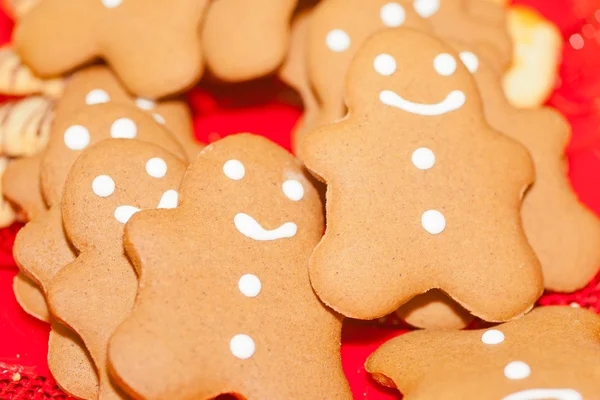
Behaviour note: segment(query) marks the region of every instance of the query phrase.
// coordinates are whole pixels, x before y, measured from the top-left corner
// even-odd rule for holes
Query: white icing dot
[[[149,176],[156,178],[162,178],[166,175],[167,171],[167,166],[166,162],[162,159],[157,157],[154,157],[147,161],[146,166],[146,170]]]
[[[411,159],[416,168],[423,170],[426,170],[431,168],[435,165],[436,159],[435,155],[431,149],[423,147],[415,150],[412,155]]]
[[[248,297],[256,297],[260,292],[262,287],[261,282],[258,277],[252,274],[244,274],[240,279],[238,283],[238,288],[242,294]]]
[[[162,125],[166,124],[166,122],[165,118],[161,115],[157,113],[153,113],[152,115],[155,121]]]
[[[114,8],[122,4],[122,0],[101,0],[103,5],[108,8]]]
[[[392,75],[396,71],[397,65],[394,57],[388,54],[380,54],[375,57],[374,64],[374,68],[379,75],[388,76]]]
[[[485,344],[492,345],[499,344],[503,342],[505,338],[504,334],[500,331],[498,330],[492,329],[485,332],[484,332],[481,338],[482,342]]]
[[[233,337],[230,342],[230,349],[233,355],[238,358],[243,360],[250,358],[254,354],[255,350],[255,344],[253,340],[250,336],[243,334],[238,334]]]
[[[125,206],[120,206],[115,209],[114,215],[117,220],[118,221],[123,224],[127,223],[130,218],[136,213],[140,211],[140,209],[136,207],[127,205],[123,205]]]
[[[439,234],[445,230],[446,224],[445,218],[442,213],[436,210],[427,210],[422,216],[421,220],[423,228],[429,233],[434,235]]]
[[[85,100],[87,105],[92,105],[97,104],[106,103],[110,101],[110,98],[107,92],[101,89],[94,89],[89,92],[86,96]]]
[[[437,56],[434,60],[434,67],[436,71],[439,75],[446,76],[451,76],[456,70],[457,66],[456,61],[453,56],[447,53],[442,53]]]
[[[97,196],[102,197],[107,197],[113,194],[115,189],[115,183],[113,179],[109,176],[105,175],[100,175],[95,178],[92,183],[92,187],[93,191]]]
[[[521,361],[513,361],[506,365],[504,369],[504,374],[506,378],[513,380],[517,380],[524,379],[530,376],[531,372],[530,366]]]
[[[164,192],[159,202],[158,209],[172,209],[177,208],[178,204],[178,192],[175,190],[169,190],[165,192]]]
[[[380,13],[380,17],[382,21],[386,26],[391,27],[400,27],[404,23],[406,18],[406,14],[404,9],[399,3],[391,2],[386,4],[381,8]]]
[[[338,52],[342,52],[346,50],[350,47],[351,40],[349,36],[345,31],[338,29],[334,29],[327,34],[326,41],[327,46],[331,51]]]
[[[227,177],[233,180],[241,180],[245,175],[245,168],[243,164],[237,160],[229,160],[224,164],[223,169],[224,172]]]
[[[70,127],[65,131],[64,136],[64,140],[65,144],[69,149],[74,150],[81,150],[85,148],[89,145],[90,141],[90,134],[87,128],[80,125],[75,125]]]
[[[120,118],[113,123],[111,127],[111,137],[116,138],[121,138],[132,139],[136,137],[137,133],[137,127],[134,121],[128,118]]]
[[[283,192],[289,199],[293,201],[297,201],[301,200],[304,196],[304,187],[299,181],[295,180],[288,180],[283,183],[282,188]]]
[[[155,102],[151,100],[143,98],[136,98],[135,102],[138,108],[145,110],[152,110],[155,106]]]
[[[440,0],[413,0],[413,6],[415,10],[420,16],[424,18],[428,18],[435,14],[439,10],[440,6]]]
[[[459,55],[461,60],[463,63],[471,73],[476,73],[478,69],[479,65],[479,61],[477,56],[474,53],[470,52],[461,52]]]

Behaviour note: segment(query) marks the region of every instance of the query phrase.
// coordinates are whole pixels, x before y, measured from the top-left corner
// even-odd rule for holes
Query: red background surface
[[[517,0],[516,3],[534,6],[559,26],[565,40],[564,55],[556,90],[548,102],[567,116],[573,127],[573,139],[567,151],[573,185],[583,202],[600,215],[600,0]],[[46,361],[48,333],[48,325],[38,321],[24,313],[16,303],[12,290],[12,280],[17,271],[11,256],[12,244],[18,225],[0,231],[0,399],[66,398],[56,388],[49,374]],[[271,79],[241,85],[222,87],[205,87],[194,89],[188,96],[193,111],[197,138],[204,142],[210,142],[227,135],[242,132],[250,132],[264,135],[289,150],[289,134],[301,112],[298,108],[286,103],[281,95],[281,84]],[[401,397],[392,391],[379,387],[370,380],[363,369],[364,360],[379,344],[404,331],[392,323],[384,327],[349,321],[344,326],[342,353],[345,371],[356,399],[396,399]],[[571,295],[558,295],[547,293],[539,304],[578,304],[600,313],[600,283],[597,278],[586,288]],[[8,17],[0,12],[0,44],[10,41],[12,23]],[[583,48],[576,50],[568,42],[574,35],[581,35],[584,41]],[[22,378],[18,382],[12,382],[12,378],[17,371]]]

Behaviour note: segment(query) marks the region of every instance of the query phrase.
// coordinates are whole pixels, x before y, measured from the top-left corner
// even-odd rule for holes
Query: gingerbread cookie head
[[[202,44],[208,67],[215,76],[225,81],[235,82],[258,78],[272,73],[282,63],[287,52],[290,32],[290,19],[299,0],[262,0],[249,2],[244,0],[215,0],[210,5],[202,29]]]
[[[64,93],[57,105],[56,114],[61,115],[69,115],[85,105],[111,103],[134,106],[148,113],[154,120],[168,129],[181,144],[189,159],[194,158],[203,146],[194,140],[194,134],[192,128],[191,115],[188,105],[183,101],[177,100],[154,101],[144,98],[131,96],[125,89],[114,74],[108,67],[96,65],[78,71],[71,77]]]
[[[406,334],[391,340],[380,347],[367,361],[366,368],[376,380],[387,386],[399,388],[406,399],[460,399],[471,398],[475,392],[481,397],[508,400],[551,399],[570,400],[592,399],[600,396],[600,317],[590,311],[568,307],[546,307],[536,309],[523,318],[485,330],[451,332],[419,331]]]
[[[109,103],[80,108],[76,113],[61,113],[54,122],[51,136],[42,160],[41,171],[42,192],[47,203],[51,206],[57,204],[61,198],[64,182],[71,166],[84,149],[97,142],[105,139],[116,138],[135,139],[154,143],[184,159],[184,155],[180,145],[168,131],[144,112],[128,106]]]
[[[307,167],[328,184],[327,201],[328,226],[324,237],[312,256],[310,270],[312,286],[325,303],[346,316],[363,319],[374,319],[393,312],[412,298],[431,289],[441,289],[473,314],[488,321],[505,321],[518,317],[529,310],[542,292],[542,278],[539,264],[522,231],[520,211],[523,194],[534,178],[531,160],[524,147],[489,128],[483,117],[479,95],[474,80],[455,52],[437,39],[417,31],[397,29],[378,33],[366,42],[353,61],[347,80],[348,118],[312,132],[304,142],[302,154]],[[368,196],[356,193],[377,193]]]
[[[341,320],[319,302],[310,285],[307,268],[310,255],[324,228],[322,210],[318,193],[304,174],[302,167],[291,155],[262,137],[243,134],[227,137],[207,147],[188,169],[180,188],[180,205],[177,209],[146,211],[134,216],[126,227],[125,244],[127,253],[140,271],[140,290],[134,311],[111,338],[109,353],[113,376],[133,397],[210,399],[228,392],[242,398],[311,398],[350,399],[351,395],[342,372],[340,358]],[[177,297],[169,288],[178,287]],[[207,251],[198,251],[199,243]],[[213,365],[208,371],[203,365]],[[286,336],[282,332],[296,332]]]
[[[344,102],[344,89],[346,73],[353,58],[360,48],[364,41],[374,33],[387,28],[407,27],[423,31],[431,31],[430,22],[420,17],[412,8],[411,1],[405,0],[390,1],[386,0],[326,0],[317,5],[312,14],[310,23],[307,54],[309,66],[309,76],[321,104],[322,109],[317,124],[321,125],[342,118],[346,113]]]
[[[199,28],[207,0],[188,0],[174,4],[168,0],[154,1],[150,7],[144,0],[87,0],[75,2],[68,0],[51,0],[41,2],[18,21],[14,38],[16,48],[26,64],[41,76],[55,76],[63,74],[99,58],[106,60],[131,92],[143,97],[157,98],[186,90],[198,80],[202,72]]]

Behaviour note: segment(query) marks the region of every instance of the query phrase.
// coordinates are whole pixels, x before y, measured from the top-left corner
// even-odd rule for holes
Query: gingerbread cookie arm
[[[188,104],[182,101],[169,101],[156,104],[156,113],[154,117],[159,123],[163,123],[163,118],[166,126],[180,144],[186,155],[188,161],[192,162],[204,147],[204,145],[196,140],[192,123],[192,116]]]
[[[21,272],[13,279],[13,290],[17,301],[24,311],[30,315],[42,321],[49,322],[50,318],[49,312],[44,295],[40,287],[22,272]]]
[[[57,321],[53,321],[49,338],[48,363],[52,375],[62,390],[71,395],[83,399],[92,399],[98,397],[98,377],[91,357],[80,337],[70,329]]]
[[[92,29],[87,12],[86,2],[79,2],[73,3],[68,1],[42,1],[17,21],[13,38],[15,48],[25,63],[40,77],[56,77],[72,70],[77,66],[92,61],[97,53],[97,44],[91,35],[83,32],[88,32]],[[68,52],[66,47],[68,43]]]
[[[409,324],[417,328],[438,329],[462,329],[475,319],[470,313],[454,301],[446,294],[439,290],[433,289],[422,295],[416,297],[408,303],[400,308],[395,314]]]
[[[219,78],[226,81],[241,81],[253,79],[269,74],[282,64],[286,54],[289,40],[290,20],[298,0],[267,0],[255,1],[250,3],[244,0],[215,0],[209,7],[202,31],[202,46],[204,50],[208,67]]]
[[[32,220],[43,213],[47,209],[42,197],[40,185],[40,169],[41,155],[36,155],[15,160],[11,162],[2,177],[2,186],[4,195],[24,216],[25,220]]]

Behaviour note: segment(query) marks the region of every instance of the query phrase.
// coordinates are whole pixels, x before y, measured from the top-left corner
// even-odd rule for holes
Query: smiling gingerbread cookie
[[[138,284],[136,273],[123,251],[122,239],[125,224],[131,216],[142,209],[157,208],[176,208],[178,200],[178,188],[186,167],[185,163],[159,146],[135,140],[116,139],[103,141],[83,152],[73,165],[66,180],[62,203],[62,210],[65,233],[79,254],[75,260],[61,269],[51,281],[48,291],[48,303],[54,315],[80,335],[90,352],[99,374],[99,399],[124,398],[110,382],[106,366],[107,346],[111,334],[132,310]]]
[[[151,5],[143,0],[82,0],[75,2],[68,0],[47,0],[40,3],[18,20],[14,36],[15,47],[25,63],[43,78],[62,75],[102,57],[115,71],[129,91],[139,96],[154,99],[185,91],[200,79],[203,67],[199,29],[208,0],[189,0],[173,2],[169,0],[154,0]]]
[[[312,132],[304,142],[303,155],[307,167],[327,183],[327,232],[311,258],[310,275],[314,290],[325,303],[346,316],[361,319],[373,319],[387,315],[416,296],[436,288],[444,291],[473,314],[487,321],[507,321],[522,315],[531,309],[543,290],[541,269],[521,227],[520,210],[523,194],[533,180],[532,162],[525,149],[514,141],[492,130],[485,121],[476,84],[456,54],[438,39],[412,30],[396,29],[378,33],[366,42],[353,61],[347,80],[348,118]]]
[[[311,289],[307,270],[310,254],[321,236],[324,226],[321,203],[317,192],[305,175],[301,166],[290,154],[262,137],[242,134],[225,138],[207,147],[188,169],[180,188],[180,206],[173,210],[144,211],[134,216],[126,227],[125,248],[140,274],[140,290],[133,313],[117,330],[109,344],[109,355],[113,376],[132,397],[151,399],[210,399],[226,392],[247,399],[288,399],[305,398],[352,399],[343,373],[340,356],[341,318],[325,307]]]
[[[540,399],[571,400],[600,399],[600,317],[589,310],[567,307],[542,307],[535,310],[523,318],[485,330],[459,331],[423,331],[411,332],[391,340],[381,346],[367,361],[365,368],[378,381],[386,386],[398,388],[406,400],[417,399],[425,400],[442,398],[452,400],[472,398],[476,392],[479,398],[510,400],[535,400]]]

